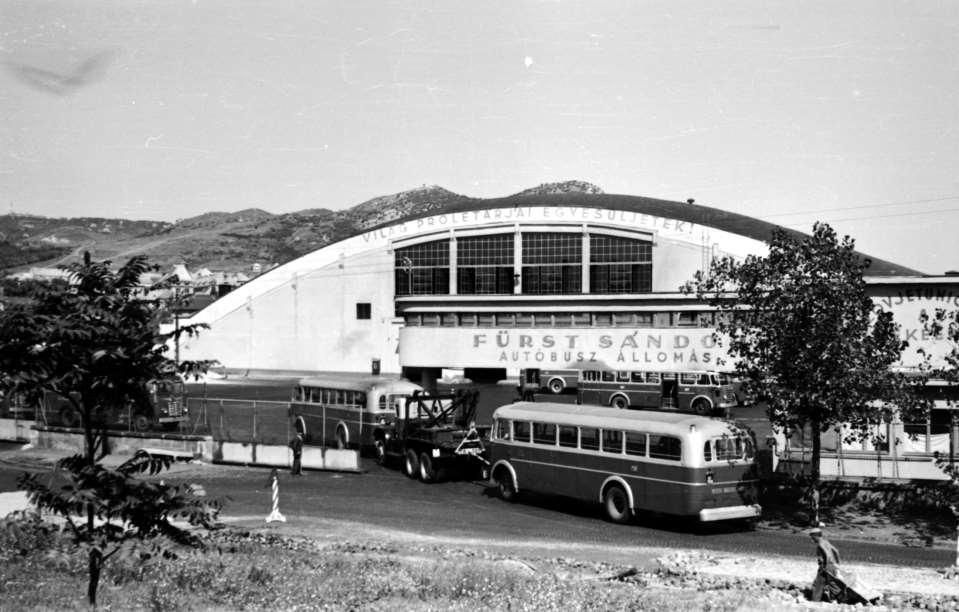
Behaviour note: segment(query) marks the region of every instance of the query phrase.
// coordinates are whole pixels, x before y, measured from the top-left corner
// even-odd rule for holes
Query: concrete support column
[[[457,242],[456,237],[451,231],[449,246],[449,295],[457,295],[458,290],[457,273],[458,267]]]
[[[437,390],[437,380],[440,376],[441,372],[441,368],[422,368],[420,372],[420,386],[429,393],[435,393]]]
[[[514,294],[522,294],[522,234],[517,224],[514,233],[514,251],[513,262],[514,284]]]
[[[590,235],[588,230],[588,226],[585,223],[583,226],[582,241],[581,286],[581,293],[588,294],[590,289],[590,262],[591,258],[590,251]]]

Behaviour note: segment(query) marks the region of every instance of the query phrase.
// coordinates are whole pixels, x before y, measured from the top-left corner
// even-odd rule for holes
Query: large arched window
[[[527,233],[522,234],[522,294],[575,294],[582,292],[582,233]]]
[[[513,294],[513,272],[514,240],[513,234],[497,234],[484,236],[466,237],[457,240],[457,293],[462,295]]]
[[[433,295],[449,293],[449,239],[444,239],[395,249],[395,288],[397,296],[414,295]]]
[[[648,241],[598,234],[590,234],[590,293],[601,294],[643,293],[652,291],[652,245]]]

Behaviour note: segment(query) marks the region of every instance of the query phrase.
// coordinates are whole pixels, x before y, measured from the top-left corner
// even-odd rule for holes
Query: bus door
[[[704,373],[700,374],[693,372],[678,373],[679,382],[677,396],[677,408],[689,409],[695,397],[702,394],[703,385],[708,387],[709,383],[708,374]]]
[[[674,410],[678,409],[679,394],[678,377],[676,373],[663,372],[662,374],[661,395],[661,408],[670,410]]]
[[[631,387],[632,391],[630,395],[631,407],[639,409],[657,408],[660,404],[660,399],[661,393],[660,386],[661,380],[658,373],[637,371],[631,373]]]

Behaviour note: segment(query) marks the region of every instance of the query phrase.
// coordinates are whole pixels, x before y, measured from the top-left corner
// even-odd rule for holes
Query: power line
[[[764,217],[775,217],[799,215],[810,214],[822,212],[831,212],[849,210],[854,210],[868,208],[876,208],[894,206],[900,206],[914,204],[938,202],[959,199],[959,195],[936,198],[914,200],[877,204],[868,204],[853,206],[822,209],[782,213],[777,213],[766,215]]]
[[[821,221],[830,222],[839,222],[861,220],[876,219],[891,218],[907,216],[918,216],[944,213],[959,212],[959,208],[945,209],[930,211],[895,213],[884,215],[872,215],[860,217],[853,217],[833,219],[818,219]],[[794,223],[790,224],[779,224],[785,227],[797,227],[807,225],[804,223]]]

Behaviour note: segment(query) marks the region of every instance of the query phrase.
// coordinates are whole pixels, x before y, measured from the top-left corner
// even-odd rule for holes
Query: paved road
[[[556,544],[558,556],[577,556],[568,546],[676,547],[750,554],[781,554],[812,558],[812,547],[806,535],[763,530],[743,531],[727,525],[702,528],[672,519],[647,520],[636,525],[614,525],[603,520],[599,504],[587,504],[560,498],[528,496],[518,503],[504,503],[483,482],[451,481],[430,485],[408,479],[399,472],[364,459],[365,474],[310,472],[295,478],[282,471],[280,475],[281,507],[291,528],[299,524],[308,531],[310,523],[325,519],[354,522],[365,527],[434,536],[522,542],[537,541]],[[272,503],[267,469],[201,465],[190,468],[188,475],[166,475],[168,482],[183,478],[203,484],[209,494],[226,499],[224,516],[253,517],[251,522],[260,526]],[[845,560],[942,568],[952,563],[954,551],[943,549],[921,549],[843,541],[840,534],[833,538]],[[22,470],[2,460],[11,451],[0,448],[0,491],[14,490],[16,477]]]

